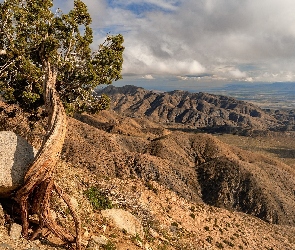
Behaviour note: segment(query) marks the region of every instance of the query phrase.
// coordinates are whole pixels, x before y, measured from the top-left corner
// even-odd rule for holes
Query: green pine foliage
[[[91,51],[90,46],[93,41],[93,36],[91,26],[91,19],[86,6],[81,0],[74,0],[74,8],[66,15],[59,10],[53,13],[53,0],[5,0],[0,6],[0,93],[7,102],[16,103],[28,109],[34,109],[43,104],[43,87],[49,63],[52,71],[56,74],[56,88],[63,103],[68,113],[81,112],[87,112],[94,113],[109,106],[109,97],[103,96],[98,98],[93,95],[94,89],[101,84],[110,84],[114,81],[122,78],[121,74],[124,48],[122,35],[108,36],[103,44],[98,47],[97,51]]]

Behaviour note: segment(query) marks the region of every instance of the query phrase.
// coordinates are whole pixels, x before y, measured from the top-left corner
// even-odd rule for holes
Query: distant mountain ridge
[[[155,122],[180,124],[189,125],[193,128],[219,129],[222,128],[235,128],[257,130],[268,130],[293,129],[294,125],[294,119],[295,115],[293,113],[293,121],[290,117],[290,114],[281,113],[268,110],[264,110],[250,103],[238,100],[234,98],[225,96],[205,93],[201,92],[195,93],[177,90],[169,92],[165,92],[161,93],[147,90],[140,87],[129,85],[121,87],[116,87],[111,85],[98,91],[97,94],[105,93],[111,97],[111,108],[117,112],[130,117],[140,117],[145,116]]]

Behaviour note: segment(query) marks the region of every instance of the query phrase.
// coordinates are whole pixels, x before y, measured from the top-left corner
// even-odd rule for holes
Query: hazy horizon
[[[150,81],[146,79],[130,79],[125,79],[117,81],[112,84],[117,87],[121,87],[127,85],[132,85],[154,91],[165,92],[180,90],[192,92],[204,92],[219,95],[229,96],[240,100],[250,102],[262,108],[279,109],[295,109],[295,82],[275,82],[271,83],[267,82],[255,82],[251,83],[247,82],[224,82],[212,83],[202,82],[196,85],[194,81],[190,82],[187,84],[181,84],[175,79],[168,80],[164,78],[159,81],[154,80]],[[106,87],[106,85],[100,85],[98,89]]]

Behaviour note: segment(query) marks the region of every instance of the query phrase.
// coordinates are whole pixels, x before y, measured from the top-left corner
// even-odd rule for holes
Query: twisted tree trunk
[[[39,218],[39,226],[31,236],[31,238],[37,237],[41,232],[42,228],[46,227],[53,233],[64,241],[67,242],[76,243],[76,249],[80,249],[80,221],[71,204],[69,197],[55,184],[53,179],[56,165],[59,159],[66,133],[67,127],[67,120],[66,113],[55,89],[56,77],[56,73],[51,69],[49,63],[47,66],[47,76],[44,83],[45,104],[49,117],[47,133],[39,150],[33,162],[25,176],[24,184],[16,194],[16,200],[20,203],[23,230],[22,231],[24,237],[29,238],[29,214],[37,214]],[[76,237],[69,233],[56,223],[51,214],[50,209],[50,199],[53,189],[62,198],[67,205],[75,222],[76,232]]]

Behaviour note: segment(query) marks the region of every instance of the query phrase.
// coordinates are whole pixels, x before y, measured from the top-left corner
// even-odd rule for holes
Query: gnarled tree
[[[17,192],[16,200],[20,203],[23,227],[23,236],[28,237],[29,223],[28,219],[30,214],[39,214],[39,227],[30,237],[35,237],[43,227],[47,227],[56,235],[66,241],[76,243],[76,248],[80,249],[80,225],[79,220],[67,197],[54,182],[54,169],[59,158],[67,128],[67,120],[66,113],[71,114],[84,111],[94,113],[107,107],[110,100],[105,96],[98,98],[93,95],[94,88],[101,84],[109,84],[121,78],[123,46],[123,39],[122,35],[108,36],[104,43],[100,45],[97,51],[91,52],[90,45],[93,40],[91,25],[91,18],[84,3],[79,0],[74,0],[74,7],[68,14],[64,14],[60,11],[52,12],[53,0],[4,0],[0,5],[0,89],[2,97],[8,102],[17,104],[31,111],[44,103],[49,117],[47,133],[37,154],[25,177],[24,184]],[[72,235],[58,225],[51,216],[49,206],[51,193],[54,189],[69,207],[76,225],[76,236]]]

